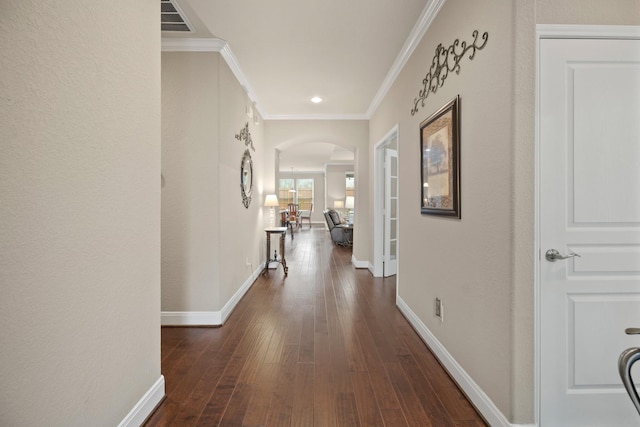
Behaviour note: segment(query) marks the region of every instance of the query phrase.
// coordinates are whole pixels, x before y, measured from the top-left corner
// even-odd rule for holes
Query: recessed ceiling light
[[[315,96],[311,98],[311,102],[317,104],[322,102],[323,100],[322,98],[318,96]]]

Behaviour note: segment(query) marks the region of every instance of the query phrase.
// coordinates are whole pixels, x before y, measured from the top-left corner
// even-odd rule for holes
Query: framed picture
[[[421,214],[436,215],[460,218],[460,97],[458,96],[422,122],[420,126],[421,173]]]

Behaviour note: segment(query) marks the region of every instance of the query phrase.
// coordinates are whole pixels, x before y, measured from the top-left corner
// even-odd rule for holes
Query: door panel
[[[397,150],[387,149],[385,151],[385,203],[384,216],[385,220],[384,225],[384,262],[383,275],[386,277],[397,274],[397,239],[398,207],[398,179]]]
[[[640,40],[545,40],[540,41],[540,173],[540,268],[541,426],[638,426],[640,419],[623,387],[617,371],[618,357],[624,349],[640,345],[640,338],[625,335],[625,327],[640,327]],[[564,255],[576,253],[581,256],[553,262],[545,260],[545,251],[554,248]]]

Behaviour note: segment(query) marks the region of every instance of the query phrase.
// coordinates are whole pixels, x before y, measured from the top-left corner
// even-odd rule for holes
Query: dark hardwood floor
[[[356,270],[350,262],[352,250],[334,246],[324,228],[303,228],[292,241],[287,235],[286,246],[289,276],[285,279],[281,266],[258,278],[221,328],[162,328],[162,372],[165,377],[167,397],[147,422],[147,426],[418,426],[486,426],[484,422],[395,306],[395,278],[374,279],[367,270]]]

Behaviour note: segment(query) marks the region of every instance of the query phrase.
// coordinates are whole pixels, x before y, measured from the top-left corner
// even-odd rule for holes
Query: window
[[[300,210],[311,210],[313,202],[314,179],[296,179],[297,193],[297,200]]]
[[[312,208],[314,195],[314,179],[310,178],[303,178],[297,179],[287,178],[279,179],[279,192],[278,197],[281,210],[282,209],[286,209],[290,203],[297,203],[300,210],[311,210]]]
[[[345,193],[345,197],[355,197],[355,176],[354,172],[347,172],[346,174]]]
[[[295,190],[294,185],[294,179],[279,179],[279,191],[278,198],[281,211],[282,210],[287,209],[289,204],[294,202],[294,197],[295,193],[290,190]]]

